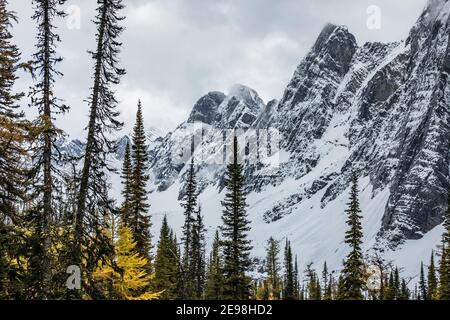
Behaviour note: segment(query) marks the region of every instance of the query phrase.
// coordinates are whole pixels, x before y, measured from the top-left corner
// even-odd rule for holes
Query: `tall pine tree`
[[[68,107],[57,98],[54,93],[54,85],[56,78],[62,75],[55,67],[63,59],[56,54],[56,45],[61,39],[56,32],[55,19],[60,18],[65,15],[59,8],[66,0],[33,0],[34,12],[32,19],[37,23],[36,52],[33,57],[33,68],[36,82],[31,93],[31,105],[37,109],[38,116],[34,123],[31,131],[32,143],[32,166],[28,176],[33,182],[33,187],[32,193],[33,205],[28,216],[32,233],[32,250],[30,254],[30,265],[31,285],[35,290],[36,298],[45,298],[49,296],[51,276],[51,269],[49,252],[51,244],[50,229],[55,216],[54,210],[56,198],[60,193],[60,181],[56,180],[60,175],[56,165],[61,163],[62,159],[57,151],[56,141],[63,132],[55,126],[54,121],[56,115],[67,111]]]
[[[23,225],[17,210],[17,203],[24,200],[25,177],[22,168],[22,161],[26,156],[23,144],[26,139],[25,122],[23,118],[23,114],[20,110],[19,101],[25,94],[14,91],[18,70],[25,66],[20,61],[20,51],[12,42],[11,28],[17,20],[15,13],[7,9],[7,0],[0,0],[0,299],[5,299],[9,297],[13,280],[10,275],[18,275],[18,270],[11,265],[9,256],[13,255],[13,251],[20,250],[17,245],[19,237],[24,235],[19,233],[19,227]]]
[[[285,247],[284,252],[284,279],[283,300],[295,300],[295,274],[293,260],[292,249],[290,243],[290,241],[286,239]]]
[[[448,195],[448,204],[446,212],[444,214],[444,220],[443,224],[444,228],[444,232],[442,236],[442,240],[441,257],[439,269],[439,298],[442,300],[450,300],[450,192]]]
[[[195,268],[192,263],[193,249],[193,226],[195,218],[194,216],[197,204],[197,187],[194,166],[194,160],[192,159],[187,173],[187,177],[185,195],[183,200],[184,216],[185,218],[183,228],[183,235],[182,239],[183,243],[183,256],[182,265],[183,285],[181,295],[182,298],[187,299],[193,297],[195,288]]]
[[[91,274],[96,261],[110,255],[112,249],[107,240],[103,235],[105,216],[116,210],[113,203],[108,194],[109,185],[107,181],[107,171],[111,170],[106,157],[116,150],[116,144],[108,135],[112,132],[118,131],[123,125],[118,120],[117,102],[112,86],[120,83],[120,77],[126,72],[118,66],[118,57],[121,45],[118,39],[123,30],[120,23],[124,18],[118,15],[124,7],[121,0],[97,0],[98,8],[94,22],[97,28],[96,40],[98,48],[90,54],[95,62],[92,92],[88,100],[90,106],[87,141],[85,147],[84,160],[81,175],[75,220],[73,252],[73,264],[82,266],[86,261],[86,267],[81,269],[84,271],[84,279],[93,281]]]
[[[332,295],[331,278],[329,273],[328,268],[326,261],[325,260],[323,267],[322,275],[323,295],[323,300],[332,300]]]
[[[427,286],[426,280],[425,279],[425,275],[424,271],[423,262],[421,262],[420,274],[419,287],[419,296],[421,300],[425,300],[428,299]]]
[[[295,299],[299,299],[300,293],[300,284],[299,277],[298,260],[297,255],[295,255],[294,266],[294,295]]]
[[[132,187],[133,169],[131,159],[130,146],[128,142],[125,149],[125,150],[121,176],[122,182],[122,192],[123,202],[120,211],[121,219],[124,224],[130,228],[132,224],[131,221],[131,201]]]
[[[434,300],[438,299],[438,282],[437,278],[435,265],[434,260],[434,251],[432,251],[430,259],[430,263],[428,269],[427,284],[428,282],[427,293],[427,300]]]
[[[201,207],[199,206],[196,213],[192,228],[192,255],[190,258],[191,262],[190,262],[193,278],[194,276],[194,283],[193,298],[197,299],[201,299],[204,293],[206,265],[205,260],[205,234],[206,230],[203,221],[203,217],[201,213]]]
[[[358,180],[356,174],[353,174],[350,195],[350,200],[346,212],[348,218],[346,222],[349,227],[345,235],[345,243],[349,245],[351,250],[344,262],[342,277],[341,299],[350,300],[359,300],[363,299],[363,285],[364,285],[362,268],[364,264],[363,261],[363,257],[361,248],[362,238],[363,237],[360,212],[361,214],[358,197]]]
[[[243,174],[243,165],[238,162],[238,143],[236,135],[233,141],[233,162],[227,166],[227,172],[225,180],[226,193],[224,201],[222,201],[223,211],[222,217],[223,225],[221,226],[224,261],[223,269],[224,273],[224,299],[249,299],[250,291],[251,281],[247,274],[251,266],[250,253],[252,248],[251,241],[247,239],[250,228],[250,222],[247,218],[246,205],[246,199],[244,191],[244,187],[245,182]]]
[[[209,259],[206,278],[205,293],[204,297],[208,300],[219,300],[223,298],[223,285],[224,281],[222,267],[219,232],[216,231],[212,246],[212,248]]]
[[[177,289],[179,277],[178,271],[180,262],[178,252],[177,245],[174,239],[173,234],[168,224],[166,215],[164,217],[157,246],[157,252],[155,260],[155,277],[153,285],[157,291],[162,291],[160,298],[163,299],[173,299],[177,298]]]
[[[270,299],[275,299],[276,300],[280,299],[281,289],[281,284],[280,273],[281,269],[278,256],[280,252],[279,242],[272,237],[271,236],[267,242],[266,251],[266,264],[265,268],[267,273],[267,286],[269,291],[268,294]]]
[[[151,236],[150,232],[151,222],[148,213],[149,208],[148,199],[146,188],[149,177],[147,173],[149,169],[149,161],[144,124],[141,101],[139,99],[135,126],[134,126],[132,138],[132,156],[133,170],[131,186],[131,196],[130,200],[131,208],[131,229],[136,240],[137,248],[142,256],[146,257],[149,262],[149,270],[151,270],[151,256],[150,252],[152,247],[151,242]]]

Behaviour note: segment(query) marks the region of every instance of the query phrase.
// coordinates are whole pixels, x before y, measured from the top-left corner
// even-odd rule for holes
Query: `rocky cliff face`
[[[279,102],[275,99],[265,105],[254,90],[240,85],[231,89],[228,95],[218,92],[208,93],[197,102],[188,120],[166,136],[153,151],[152,169],[156,183],[161,192],[183,177],[184,164],[174,164],[172,160],[175,153],[191,142],[183,131],[189,123],[200,122],[219,128],[277,128],[281,133],[281,151],[284,155],[276,175],[261,175],[263,165],[247,171],[250,192],[258,192],[270,185],[278,185],[288,178],[301,180],[288,197],[277,199],[267,211],[261,213],[267,223],[281,219],[292,212],[298,204],[316,194],[321,194],[320,206],[324,208],[346,189],[352,172],[369,178],[373,188],[373,197],[388,186],[390,193],[378,237],[387,240],[388,246],[394,246],[406,239],[417,239],[442,221],[441,216],[446,204],[449,175],[449,87],[448,78],[450,66],[449,27],[450,4],[447,0],[431,1],[405,41],[398,43],[366,43],[359,47],[354,37],[344,26],[326,25],[311,50],[300,63]],[[199,165],[198,172],[202,186],[219,184],[224,166]],[[224,147],[217,140],[205,139],[209,151]]]

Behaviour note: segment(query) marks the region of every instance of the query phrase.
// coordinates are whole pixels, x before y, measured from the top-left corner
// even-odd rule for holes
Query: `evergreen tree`
[[[195,289],[195,267],[192,263],[193,249],[193,232],[194,216],[197,204],[197,187],[196,183],[193,158],[192,159],[187,176],[185,195],[183,201],[184,215],[185,219],[183,227],[183,238],[182,238],[184,245],[182,265],[183,273],[183,286],[181,294],[182,298],[187,299],[193,297]]]
[[[391,271],[389,275],[389,279],[387,283],[387,286],[386,291],[387,289],[386,296],[386,300],[395,300],[396,298],[395,282],[394,277],[394,273]]]
[[[328,269],[326,261],[325,260],[323,267],[322,275],[323,289],[323,299],[326,300],[332,300],[331,284],[331,280],[328,271]]]
[[[269,286],[268,279],[265,279],[259,282],[258,281],[254,281],[254,287],[253,291],[256,292],[255,300],[274,300],[272,295],[271,297],[271,289]]]
[[[0,299],[5,299],[11,297],[12,286],[14,281],[11,276],[19,280],[18,269],[11,265],[9,257],[18,249],[17,245],[22,234],[18,232],[22,222],[17,211],[17,203],[24,200],[24,186],[25,179],[21,161],[26,155],[22,145],[26,139],[26,123],[23,118],[23,114],[19,109],[19,101],[25,94],[13,91],[17,78],[17,71],[26,65],[20,63],[20,51],[12,42],[11,28],[17,21],[15,13],[7,9],[8,1],[0,0]]]
[[[343,288],[343,299],[354,300],[358,300],[363,299],[363,273],[362,269],[363,265],[363,258],[361,248],[362,239],[363,235],[362,230],[359,202],[358,197],[358,182],[356,174],[353,174],[350,196],[350,201],[348,204],[348,208],[346,211],[348,217],[347,222],[349,229],[346,233],[345,237],[345,241],[350,247],[351,251],[344,262],[342,284]]]
[[[279,242],[272,237],[271,236],[267,242],[266,251],[266,262],[267,282],[268,294],[269,298],[277,300],[280,299],[281,287],[280,273],[281,269],[278,256],[280,252]]]
[[[419,291],[418,293],[418,288],[417,283],[414,288],[414,290],[412,294],[412,299],[410,300],[418,300],[422,299],[420,297]]]
[[[160,296],[161,299],[175,299],[177,296],[178,274],[179,264],[176,240],[174,238],[173,233],[169,227],[166,216],[165,216],[162,223],[155,262],[155,278],[153,284],[156,290],[162,292]]]
[[[30,129],[32,160],[28,178],[32,181],[33,187],[31,191],[32,205],[28,205],[29,209],[27,219],[29,224],[28,229],[32,232],[29,257],[30,285],[33,289],[36,298],[42,299],[50,296],[51,269],[49,252],[51,244],[50,232],[55,215],[54,208],[60,191],[59,171],[57,166],[61,164],[62,159],[57,151],[56,140],[62,135],[62,131],[55,126],[54,121],[55,115],[66,112],[69,108],[54,95],[54,85],[56,78],[62,75],[55,67],[63,59],[56,55],[56,45],[61,39],[56,32],[55,19],[60,18],[65,14],[58,8],[66,1],[52,0],[33,0],[34,12],[32,19],[37,23],[36,48],[32,64],[36,81],[31,93],[31,105],[36,108],[38,116]]]
[[[83,167],[82,167],[75,219],[74,238],[72,253],[72,263],[83,267],[84,279],[90,280],[92,269],[97,261],[109,255],[113,250],[101,231],[104,227],[104,217],[110,213],[116,211],[113,201],[109,197],[108,193],[109,185],[107,181],[107,171],[112,170],[107,163],[107,156],[116,150],[116,143],[109,138],[108,134],[118,130],[123,126],[118,120],[117,101],[113,90],[110,86],[119,84],[120,77],[126,72],[117,66],[121,44],[118,39],[123,30],[119,23],[124,19],[118,15],[124,7],[121,0],[97,0],[98,5],[96,17],[94,21],[97,28],[96,40],[97,46],[95,52],[90,52],[95,63],[92,92],[88,100],[90,106],[87,141],[85,148]],[[89,290],[90,284],[84,283],[84,288]],[[86,266],[82,265],[86,261]]]
[[[312,263],[307,266],[306,272],[306,276],[308,280],[308,286],[307,284],[308,290],[308,299],[311,300],[321,300],[321,290],[320,281],[318,276],[314,269],[312,269]]]
[[[119,230],[119,236],[115,246],[115,257],[119,271],[112,265],[100,262],[99,267],[95,270],[94,277],[99,282],[105,281],[110,283],[113,290],[113,297],[117,299],[126,300],[150,300],[157,299],[161,293],[146,292],[142,293],[140,292],[148,288],[153,276],[149,274],[146,268],[147,262],[145,257],[142,257],[138,251],[130,229],[126,226],[122,225]]]
[[[427,300],[433,300],[437,299],[438,290],[438,285],[435,266],[434,259],[434,252],[432,252],[430,260],[430,264],[428,268],[428,276],[427,281],[428,285],[427,292]]]
[[[399,299],[400,292],[401,288],[401,284],[400,280],[399,271],[397,267],[396,267],[394,271],[394,275],[393,280],[394,278],[393,285],[393,289],[392,287],[394,299],[397,300]]]
[[[135,126],[133,130],[132,142],[132,154],[133,170],[131,186],[131,195],[130,199],[131,209],[131,228],[137,244],[137,247],[142,256],[146,257],[149,262],[149,269],[150,271],[151,254],[150,256],[151,244],[150,228],[151,226],[150,218],[148,215],[149,206],[146,188],[149,177],[147,173],[149,170],[149,159],[147,151],[148,147],[146,143],[146,138],[143,119],[141,102],[139,100]]]
[[[210,300],[219,300],[223,298],[223,285],[224,281],[222,267],[222,263],[220,249],[220,242],[219,233],[220,232],[216,231],[209,260],[206,278],[205,293],[205,299]]]
[[[411,294],[410,291],[407,286],[405,279],[402,279],[401,282],[400,290],[398,299],[401,300],[409,300]]]
[[[423,266],[423,262],[421,262],[420,275],[419,286],[420,300],[426,300],[428,297],[427,288],[427,284],[425,279],[425,275]]]
[[[448,204],[446,212],[444,214],[444,220],[443,224],[444,228],[444,232],[442,238],[442,242],[441,257],[439,269],[439,277],[440,281],[439,286],[439,298],[442,300],[450,300],[450,192],[448,198]]]
[[[133,169],[131,161],[130,145],[127,143],[125,150],[121,176],[122,180],[122,187],[123,185],[122,193],[123,201],[121,209],[121,219],[124,224],[130,228],[131,228],[132,224],[131,217],[131,203],[132,187]]]
[[[298,266],[297,255],[295,256],[294,269],[294,297],[295,299],[299,299],[299,293],[300,295],[299,289],[300,291],[299,275]]]
[[[194,291],[193,298],[197,299],[201,299],[203,295],[205,283],[205,274],[206,270],[205,255],[205,234],[206,230],[203,223],[203,217],[201,213],[201,208],[200,205],[196,211],[196,216],[193,222],[192,229],[192,256],[190,257],[191,261],[190,264],[194,278]]]
[[[243,165],[238,163],[238,148],[237,137],[234,137],[234,142],[233,163],[228,165],[225,181],[225,186],[227,190],[224,201],[222,201],[223,211],[222,217],[223,225],[221,226],[224,261],[223,269],[224,275],[224,298],[229,299],[248,299],[250,294],[250,279],[246,273],[251,268],[250,252],[252,248],[251,241],[247,239],[247,234],[250,229],[250,222],[247,218],[246,207],[246,198],[244,192],[244,186]]]
[[[295,300],[295,280],[293,260],[291,245],[289,240],[286,240],[285,248],[284,253],[284,267],[285,273],[284,277],[284,281],[283,300]]]
[[[300,287],[299,300],[306,300],[305,289],[303,285],[302,285],[301,289]]]
[[[443,241],[441,249],[441,257],[439,265],[439,271],[438,269],[439,276],[438,295],[440,300],[450,300],[450,286],[449,282],[450,278],[449,279],[450,274],[448,271],[449,263],[448,248],[447,248],[445,243]]]
[[[327,295],[328,300],[334,300],[337,295],[337,285],[334,280],[333,275],[331,272],[329,279],[328,284],[326,291],[328,292]]]

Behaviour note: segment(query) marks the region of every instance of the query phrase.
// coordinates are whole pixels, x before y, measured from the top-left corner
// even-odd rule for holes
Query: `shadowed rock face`
[[[212,125],[214,121],[216,121],[218,116],[220,116],[218,113],[218,108],[221,103],[225,100],[226,96],[224,93],[218,92],[211,92],[199,99],[197,103],[195,104],[191,113],[187,121],[187,122],[192,123],[197,122],[201,122]]]

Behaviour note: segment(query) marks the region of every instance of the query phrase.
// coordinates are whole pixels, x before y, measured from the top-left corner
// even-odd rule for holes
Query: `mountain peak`
[[[208,93],[202,97],[196,102],[190,115],[187,122],[190,123],[198,122],[202,122],[206,124],[212,124],[216,120],[217,116],[218,108],[223,101],[224,101],[226,97],[225,93],[214,91]]]
[[[428,26],[433,24],[438,21],[445,23],[449,19],[450,11],[450,0],[428,0],[426,5],[415,26],[412,30],[413,32],[422,26]]]
[[[237,98],[249,98],[249,97],[253,98],[253,97],[258,95],[256,91],[253,89],[245,85],[241,84],[235,84],[230,88],[228,96],[233,96]]]
[[[324,26],[315,43],[313,49],[315,51],[319,51],[323,48],[338,42],[353,47],[357,47],[356,39],[355,39],[354,35],[349,32],[346,26],[331,24],[333,23],[329,23]]]
[[[257,92],[253,89],[245,85],[239,84],[234,84],[229,91],[229,93],[226,100],[231,100],[234,98],[247,104],[248,105],[262,105],[263,103],[262,99],[259,96]]]
[[[450,1],[448,0],[429,0],[423,13],[433,20],[435,19],[439,16],[448,16],[450,12]]]
[[[220,121],[222,127],[227,127],[232,128],[236,127],[243,128],[248,128],[255,121],[257,117],[263,110],[265,106],[263,101],[255,90],[244,85],[240,84],[234,84],[231,88],[227,97],[222,103],[220,107],[221,120]]]

